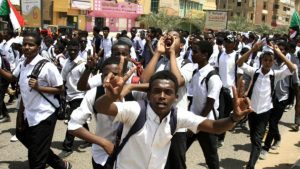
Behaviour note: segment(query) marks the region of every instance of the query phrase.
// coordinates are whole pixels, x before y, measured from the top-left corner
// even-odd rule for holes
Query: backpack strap
[[[169,125],[170,125],[171,133],[172,136],[175,134],[177,126],[177,107],[174,108],[174,106],[171,110]]]
[[[121,144],[117,145],[116,150],[114,153],[114,155],[116,158],[121,151],[131,136],[140,130],[144,125],[146,121],[147,101],[145,100],[146,101],[142,101],[138,102],[141,108],[140,112],[136,120],[132,126],[127,134],[122,141]],[[122,133],[121,131],[123,130],[123,125],[120,125],[117,132],[117,137],[121,137]]]
[[[275,73],[273,69],[271,69],[273,73],[272,75],[269,75],[271,88],[271,97],[274,97],[275,95]]]
[[[254,74],[253,78],[252,79],[252,83],[249,90],[248,97],[251,99],[252,94],[254,86],[254,84],[255,84],[257,79],[259,75],[258,70],[260,69],[257,69]]]
[[[43,59],[39,61],[34,67],[31,73],[31,75],[29,75],[29,77],[34,78],[36,78],[37,79],[42,69],[47,62],[50,62],[46,59]],[[59,108],[55,106],[54,103],[51,102],[42,92],[38,91],[37,91],[44,99],[56,109]]]
[[[101,96],[105,94],[105,91],[103,85],[99,86],[98,86],[96,90],[96,94],[94,102],[95,103],[97,99]],[[93,105],[93,110],[95,114],[97,112],[95,108],[94,107]]]
[[[181,63],[181,68],[187,64],[192,62],[188,59],[184,59]]]
[[[33,78],[38,78],[39,75],[42,69],[47,62],[50,62],[46,59],[43,59],[38,62],[37,63],[34,67],[31,73],[30,77]]]
[[[239,52],[236,52],[235,59],[235,84],[237,85],[238,78],[237,75],[238,74],[237,71],[238,68],[236,63],[239,57]]]
[[[201,82],[202,85],[205,79],[206,86],[207,92],[208,90],[208,85],[209,79],[212,77],[210,76],[217,75],[219,74],[215,71],[217,70],[214,70],[210,71],[207,75]],[[213,110],[213,114],[216,121],[217,119],[217,117],[216,112],[214,108],[214,106],[212,110]]]

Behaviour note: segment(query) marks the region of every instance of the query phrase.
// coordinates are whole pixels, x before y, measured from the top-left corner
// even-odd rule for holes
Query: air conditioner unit
[[[59,16],[60,18],[65,17],[67,17],[67,12],[59,12]]]
[[[82,15],[87,15],[88,11],[87,13],[87,10],[80,10],[79,14]]]

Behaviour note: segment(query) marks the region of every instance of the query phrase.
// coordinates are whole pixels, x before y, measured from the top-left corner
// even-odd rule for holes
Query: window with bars
[[[160,0],[151,0],[151,12],[156,13],[158,13],[159,1]]]

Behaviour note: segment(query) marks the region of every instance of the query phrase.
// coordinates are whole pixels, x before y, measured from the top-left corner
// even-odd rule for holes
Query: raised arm
[[[176,49],[176,46],[180,46],[176,44],[180,43],[180,41],[179,37],[172,36],[173,42],[169,50],[171,51],[169,51],[170,57],[170,71],[176,76],[178,83],[178,84],[180,87],[185,85],[185,80],[180,71],[177,64],[176,57],[176,51],[175,53]]]
[[[161,55],[165,53],[165,50],[164,37],[161,37],[158,43],[157,49],[155,53],[146,67],[143,72],[140,78],[140,81],[143,83],[148,83],[150,79],[151,76],[155,73],[155,69],[158,61],[161,56]]]
[[[118,112],[118,110],[114,102],[121,98],[121,92],[125,83],[133,73],[135,70],[135,68],[133,68],[126,74],[122,77],[122,73],[124,61],[124,57],[121,57],[120,63],[119,66],[119,71],[118,76],[114,76],[112,72],[111,71],[105,79],[103,85],[106,90],[106,92],[103,96],[96,100],[94,107],[96,109],[97,113],[102,113],[107,115],[116,116]]]
[[[198,125],[198,131],[204,131],[210,133],[215,133],[219,134],[224,132],[232,128],[235,124],[236,123],[245,117],[248,113],[253,112],[253,111],[250,106],[250,100],[247,98],[243,97],[244,93],[242,89],[243,89],[243,82],[239,81],[238,87],[238,91],[234,86],[233,89],[234,103],[233,108],[234,106],[234,111],[230,116],[230,117],[218,120],[212,121],[214,120],[208,120],[208,119],[204,121]]]
[[[126,84],[123,88],[121,94],[121,98],[124,98],[126,95],[135,90],[135,91],[146,92],[148,90],[149,84],[150,83],[143,83],[141,84]]]
[[[238,59],[236,63],[238,67],[241,67],[243,64],[244,63],[248,60],[251,54],[251,53],[255,52],[262,46],[262,42],[259,42],[255,43],[251,49],[249,51],[242,55],[242,57]]]
[[[277,45],[275,45],[271,44],[271,47],[272,45],[274,51],[277,55],[287,66],[290,71],[290,72],[294,72],[297,68],[295,65],[295,64],[292,63],[281,51]]]
[[[99,59],[99,57],[97,57],[94,55],[93,57],[89,57],[87,60],[87,62],[85,66],[86,68],[80,78],[77,85],[77,89],[81,91],[85,91],[90,89],[90,87],[88,83],[88,82],[90,75],[92,72],[96,67],[97,63]]]

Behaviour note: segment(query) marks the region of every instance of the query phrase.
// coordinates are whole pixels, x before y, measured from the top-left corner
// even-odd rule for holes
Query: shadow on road
[[[3,130],[0,132],[0,135],[6,133],[10,133],[11,135],[15,135],[16,131],[16,129],[14,128],[9,128],[11,129]]]
[[[2,164],[8,164],[8,169],[29,169],[28,162],[28,160],[24,161],[0,161],[0,166],[2,166]]]
[[[285,164],[281,164],[271,167],[265,167],[262,169],[290,169],[292,166],[292,164],[283,163]]]
[[[245,144],[239,144],[233,145],[234,149],[234,151],[238,151],[242,150],[248,152],[250,152],[251,148],[251,144],[249,143]]]
[[[246,163],[246,162],[241,160],[229,158],[225,158],[227,159],[222,159],[220,162],[220,166],[224,168],[225,169],[239,169],[243,168],[243,167]]]

